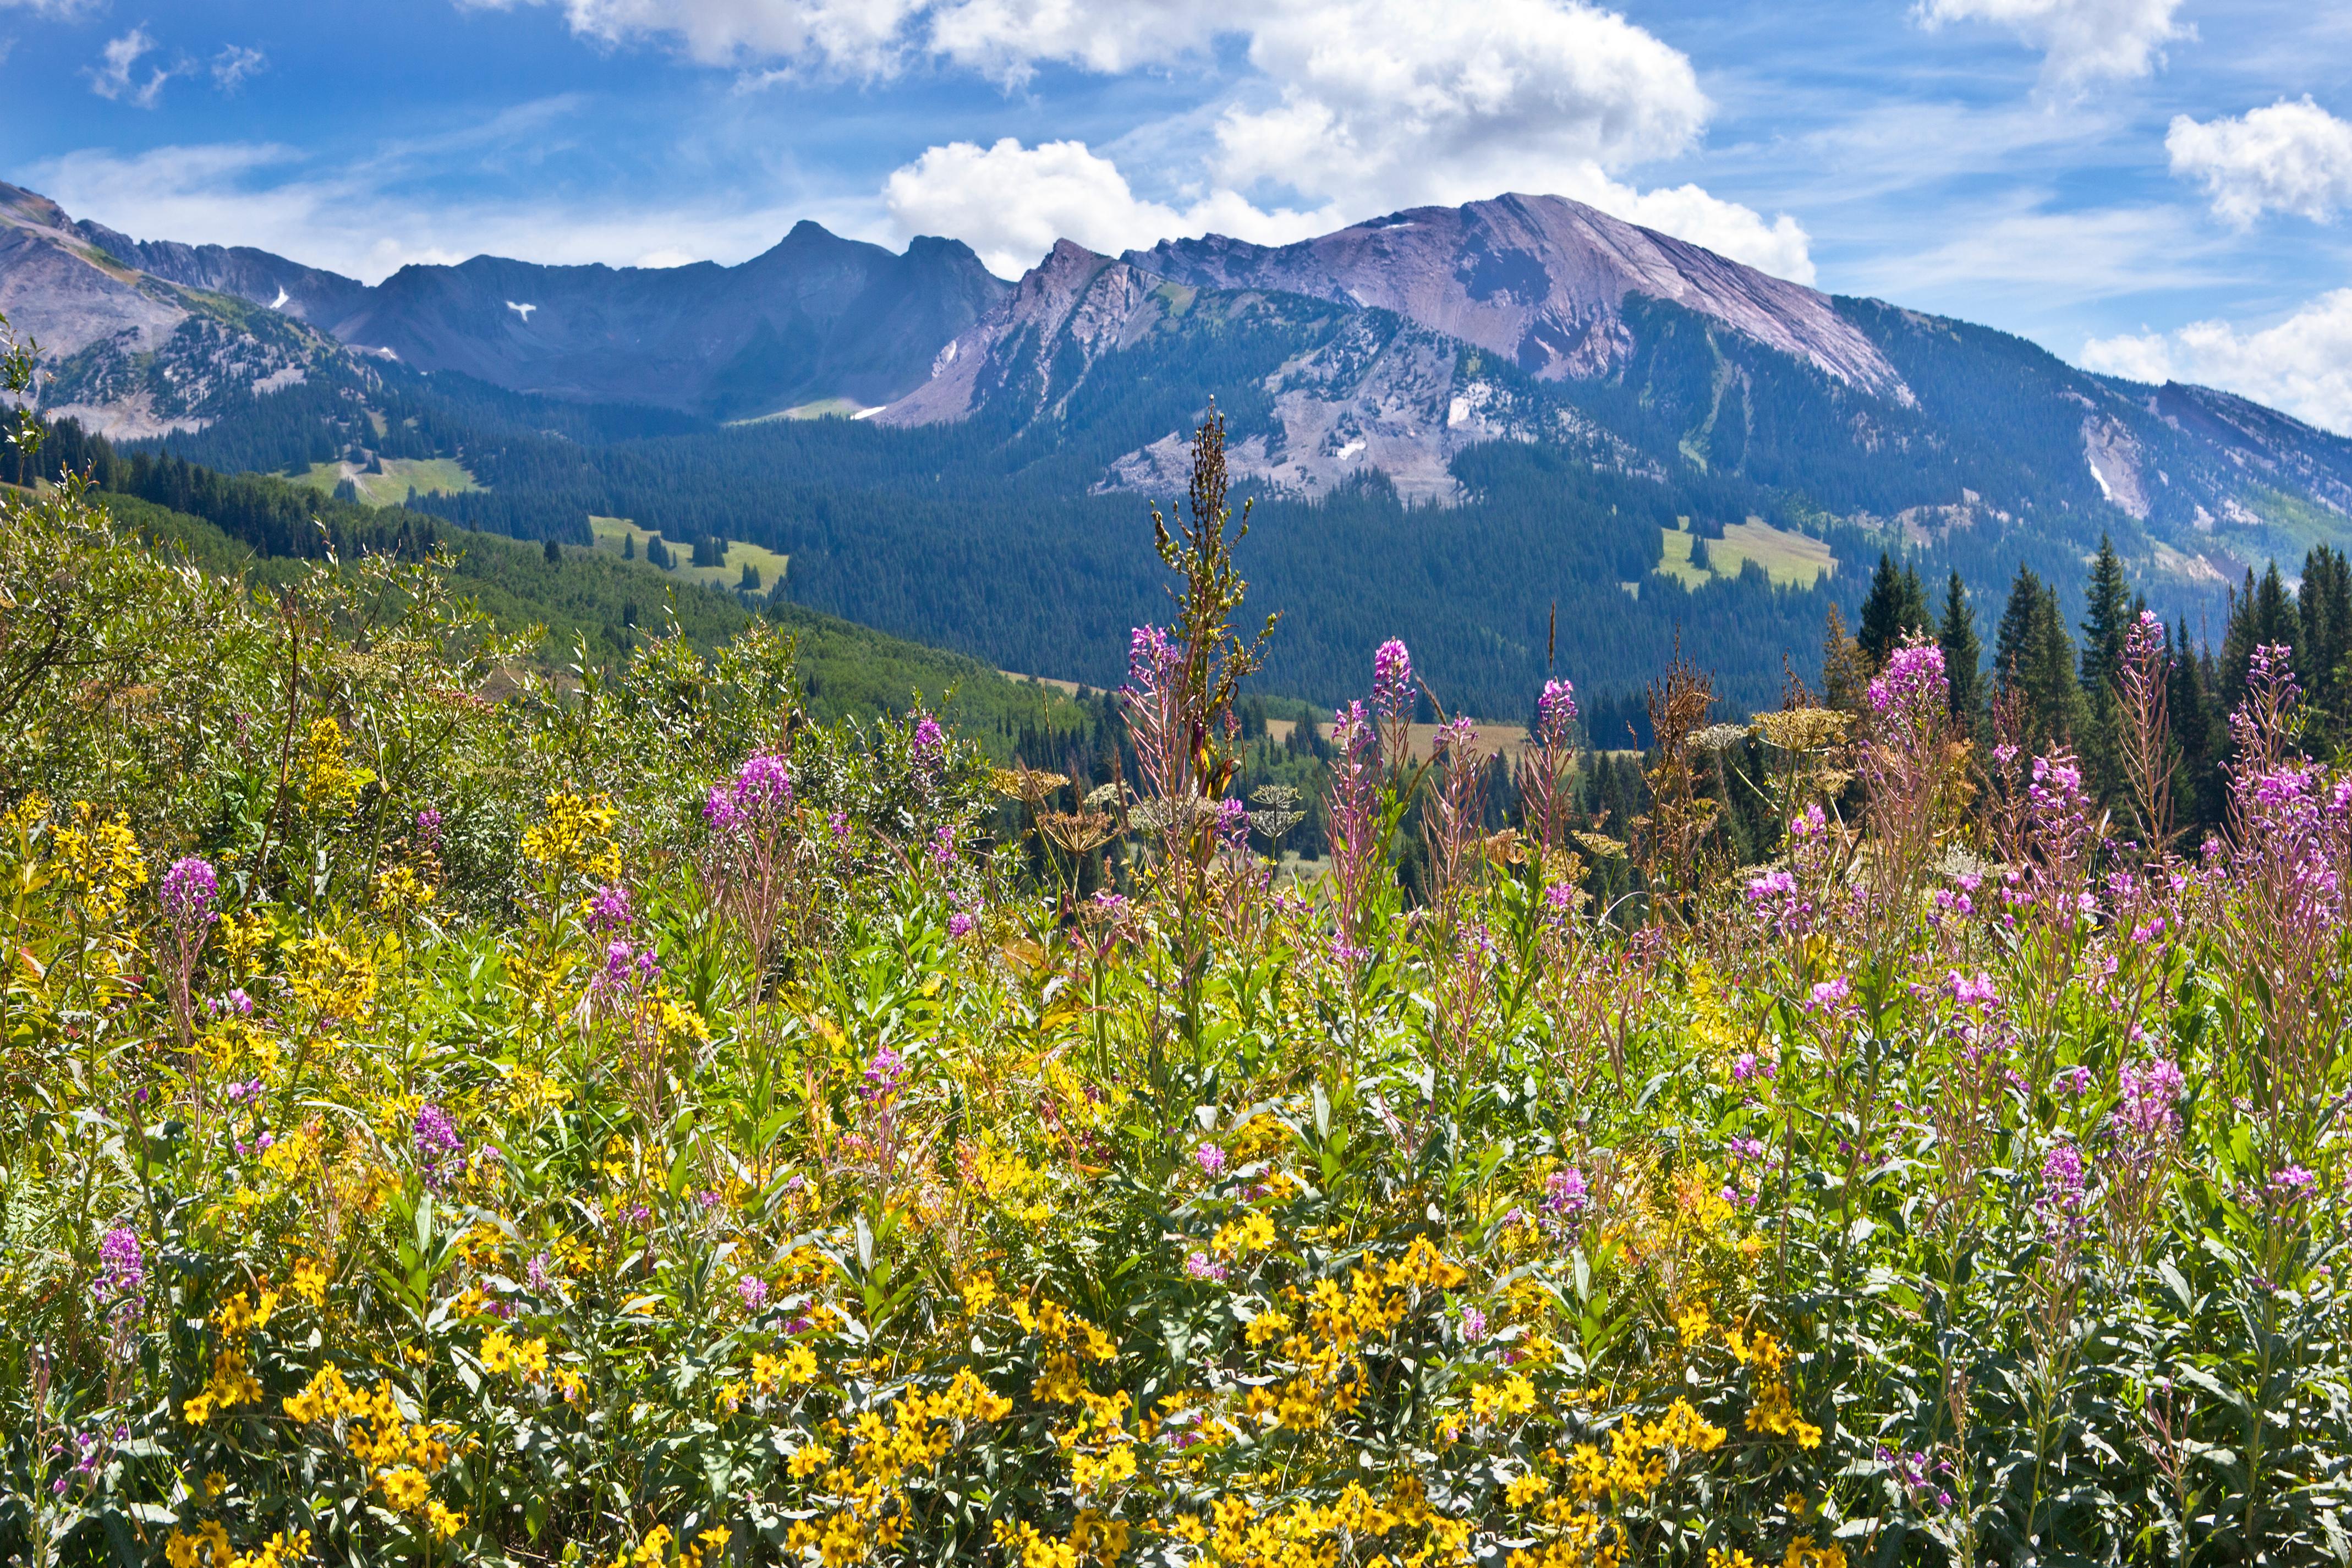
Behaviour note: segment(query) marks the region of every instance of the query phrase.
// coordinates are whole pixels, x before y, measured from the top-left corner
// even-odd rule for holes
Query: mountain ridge
[[[0,259],[0,277],[27,270],[26,252],[47,242],[52,288],[67,287],[63,261],[113,262],[166,285],[219,295],[277,312],[361,353],[390,357],[422,372],[454,371],[509,390],[580,401],[645,403],[719,420],[761,417],[835,397],[877,406],[921,384],[940,347],[1008,290],[961,241],[918,236],[902,253],[840,237],[804,218],[766,252],[732,267],[705,261],[673,268],[553,266],[481,255],[454,265],[409,264],[373,286],[257,249],[137,239],[69,214],[45,195],[0,184],[0,224],[16,243]],[[69,339],[68,353],[85,348],[89,333],[35,306],[19,324],[45,341]],[[191,427],[195,416],[112,421],[115,434],[147,437]],[[141,321],[119,300],[120,325],[143,326],[140,352],[149,351],[172,306]]]

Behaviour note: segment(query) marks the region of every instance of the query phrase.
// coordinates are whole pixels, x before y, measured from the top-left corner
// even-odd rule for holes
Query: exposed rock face
[[[321,356],[336,353],[331,343],[294,320],[248,311],[232,300],[158,279],[128,265],[46,198],[0,184],[0,308],[19,335],[37,342],[47,375],[40,404],[53,416],[75,418],[100,434],[132,439],[201,427],[230,395],[295,384]]]
[[[1633,344],[1622,314],[1628,294],[1661,299],[1714,318],[1854,386],[1906,405],[1912,398],[1901,377],[1865,335],[1838,315],[1829,297],[1559,196],[1510,195],[1462,206],[1410,209],[1297,244],[1272,248],[1220,237],[1163,243],[1124,259],[1173,281],[1219,288],[1269,288],[1394,311],[1427,327],[1502,355],[1542,379],[1596,376],[1622,360]]]
[[[927,382],[876,416],[880,424],[918,425],[961,420],[1006,391],[1024,371],[1032,373],[1035,384],[1026,414],[1034,416],[1051,395],[1056,378],[1046,374],[1048,354],[1068,347],[1088,367],[1105,353],[1134,342],[1161,317],[1166,302],[1155,293],[1162,281],[1064,239],[992,310],[937,352]]]

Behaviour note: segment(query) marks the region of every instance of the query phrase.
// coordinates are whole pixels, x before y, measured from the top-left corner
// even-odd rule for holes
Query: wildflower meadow
[[[1213,423],[1186,508],[1159,527],[1176,614],[1134,635],[1125,750],[1086,776],[985,753],[924,714],[822,727],[797,702],[791,638],[763,624],[716,650],[649,635],[622,664],[546,668],[488,627],[431,564],[327,560],[262,591],[139,547],[74,482],[8,500],[0,538],[0,1556],[16,1563],[283,1568],[303,1563],[1213,1565],[1223,1568],[2317,1563],[2352,1559],[2352,1326],[2336,1288],[2347,1186],[2345,1009],[2352,781],[2305,745],[2294,675],[2263,649],[2234,721],[2227,830],[2194,843],[2173,826],[2160,623],[2135,625],[2122,679],[2126,787],[2098,805],[2076,758],[1957,726],[1938,647],[1905,639],[1855,703],[1726,717],[1688,666],[1660,673],[1641,815],[1601,823],[1579,807],[1575,672],[1534,693],[1506,822],[1466,721],[1416,753],[1408,729],[1428,689],[1392,642],[1335,721],[1322,799],[1238,794],[1232,704],[1256,660]],[[1730,773],[1775,825],[1765,858],[1738,865],[1720,831]],[[1307,809],[1325,814],[1328,858],[1283,863],[1280,837]]]

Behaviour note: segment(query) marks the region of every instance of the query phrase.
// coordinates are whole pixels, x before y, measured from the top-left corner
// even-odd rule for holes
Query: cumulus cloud
[[[1221,37],[1244,44],[1249,73],[1208,112],[1214,138],[1205,163],[1117,163],[1081,142],[937,145],[888,177],[883,201],[900,236],[938,231],[965,238],[1000,270],[1032,265],[1056,237],[1108,249],[1212,229],[1250,238],[1285,239],[1401,206],[1467,202],[1513,190],[1568,195],[1802,281],[1813,278],[1807,237],[1792,217],[1764,216],[1691,185],[1646,192],[1622,181],[1626,167],[1688,151],[1710,111],[1688,58],[1648,31],[1586,0],[1485,0],[1480,5],[1431,6],[1423,0],[1268,0],[1224,13],[1179,0],[459,0],[474,6],[559,5],[573,31],[608,44],[650,38],[705,62],[788,76],[814,71],[887,76],[918,62],[970,69],[1013,84],[1049,63],[1108,76],[1208,56]]]
[[[1218,231],[1265,243],[1281,243],[1341,226],[1335,212],[1262,211],[1231,191],[1214,193],[1181,208],[1138,197],[1116,163],[1073,140],[1026,147],[1008,137],[985,149],[967,142],[935,147],[890,175],[884,188],[885,205],[900,234],[941,233],[965,239],[998,274],[1015,276],[1035,263],[1058,238],[1067,238],[1105,254],[1150,246],[1164,237]]]
[[[2307,95],[2299,101],[2285,100],[2237,116],[2200,122],[2184,114],[2172,119],[2166,140],[2173,174],[2195,177],[2203,184],[2216,214],[2242,228],[2266,211],[2294,212],[2321,222],[2352,203],[2352,123],[2334,116]]]
[[[2075,88],[2095,79],[2147,76],[2162,60],[2162,44],[2194,37],[2194,31],[2175,19],[2182,0],[1921,0],[1915,15],[1930,29],[1953,22],[1974,21],[2002,26],[2044,54],[2046,76],[2057,86]]]
[[[2326,293],[2274,326],[2248,332],[2221,320],[2196,322],[2170,333],[2144,332],[2087,342],[2079,359],[2085,368],[2150,383],[2177,380],[2210,384],[2282,409],[2316,426],[2352,437],[2352,287]]]
[[[1252,26],[1249,60],[1279,91],[1280,102],[1262,110],[1230,108],[1218,127],[1223,175],[1242,187],[1261,180],[1317,191],[1349,203],[1433,200],[1466,187],[1485,193],[1545,184],[1553,170],[1591,163],[1608,167],[1679,153],[1695,142],[1710,108],[1685,56],[1622,17],[1570,0],[1488,0],[1480,5],[1433,6],[1408,0],[1330,0],[1311,7],[1268,6]]]
[[[172,66],[149,67],[144,82],[139,81],[140,62],[156,47],[142,24],[122,37],[107,42],[101,51],[102,64],[89,70],[92,91],[110,100],[127,100],[138,107],[151,109],[158,104],[163,88],[182,68]]]

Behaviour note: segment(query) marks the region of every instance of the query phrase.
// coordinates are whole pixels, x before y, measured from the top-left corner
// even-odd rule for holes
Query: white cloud
[[[89,71],[93,92],[112,101],[126,99],[135,106],[149,109],[157,107],[163,84],[184,68],[173,66],[153,66],[143,83],[134,80],[140,61],[156,47],[153,41],[141,24],[121,37],[109,41],[101,50],[102,65]]]
[[[642,38],[667,38],[694,60],[711,65],[746,65],[769,58],[804,62],[870,76],[894,70],[906,51],[906,24],[924,8],[925,0],[456,0],[461,8],[507,10],[521,5],[558,5],[573,32],[612,46]]]
[[[2162,62],[2162,44],[2194,37],[2194,30],[2174,19],[2183,0],[1920,0],[1915,14],[1930,29],[1953,22],[1976,21],[2005,27],[2044,54],[2046,76],[2058,86],[2074,88],[2095,79],[2145,77]]]
[[[2224,321],[2198,321],[2168,334],[2149,332],[2087,342],[2079,359],[2085,368],[2150,383],[2172,379],[2207,384],[2282,409],[2313,424],[2352,437],[2352,287],[2326,293],[2274,326],[2245,333]]]
[[[2307,95],[2298,102],[2285,100],[2239,117],[2200,122],[2184,114],[2172,119],[2166,140],[2173,174],[2196,177],[2203,184],[2216,214],[2242,228],[2266,210],[2298,213],[2315,221],[2326,221],[2339,208],[2352,205],[2352,123],[2330,114]]]
[[[1217,230],[1262,242],[1281,243],[1341,226],[1333,213],[1262,212],[1232,192],[1218,192],[1182,209],[1138,198],[1115,163],[1072,140],[1026,148],[1009,137],[986,149],[966,142],[934,147],[888,176],[884,201],[900,234],[945,234],[962,238],[1000,275],[1016,276],[1037,261],[1061,237],[1106,253],[1149,246],[1164,237]]]
[[[1204,167],[1141,170],[1180,193],[1172,202],[1139,199],[1120,167],[1078,142],[939,146],[890,176],[885,197],[899,233],[946,232],[968,239],[1000,271],[1031,265],[1057,237],[1108,250],[1212,230],[1265,241],[1285,241],[1397,207],[1465,203],[1514,190],[1566,195],[1803,282],[1815,276],[1805,231],[1787,215],[1771,219],[1692,185],[1644,192],[1612,175],[1614,168],[1683,153],[1697,140],[1710,108],[1686,57],[1622,17],[1576,0],[1491,0],[1480,6],[1433,7],[1408,0],[1267,0],[1225,23],[1248,37],[1247,58],[1258,77],[1214,114],[1214,147]],[[1190,12],[1153,4],[1116,10],[1117,25],[1088,34],[1072,0],[962,0],[932,18],[934,46],[961,60],[1002,70],[1019,58],[1054,58],[1108,71],[1208,43]]]
[[[93,12],[102,7],[106,0],[0,0],[0,9],[27,9],[36,16],[61,19],[72,19]]]
[[[210,69],[216,87],[225,91],[233,91],[247,78],[259,74],[268,68],[267,57],[260,49],[228,44],[212,60]]]
[[[1329,195],[1349,203],[1461,199],[1456,191],[1543,188],[1555,170],[1590,163],[1610,167],[1680,153],[1695,142],[1710,108],[1686,57],[1622,17],[1571,0],[1489,0],[1479,5],[1432,6],[1414,0],[1330,0],[1319,5],[1266,6],[1252,26],[1249,60],[1280,91],[1279,104],[1255,111],[1236,105],[1218,127],[1223,176],[1244,188],[1261,180]]]

